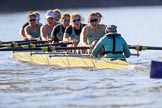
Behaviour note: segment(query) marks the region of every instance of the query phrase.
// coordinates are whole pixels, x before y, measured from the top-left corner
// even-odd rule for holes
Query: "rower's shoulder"
[[[28,25],[23,29],[26,30],[27,30],[31,28],[31,27],[32,26]]]
[[[88,32],[89,28],[90,27],[86,24],[82,29],[82,32]]]
[[[106,31],[105,30],[107,26],[108,25],[102,24],[98,24],[102,27],[102,30]]]

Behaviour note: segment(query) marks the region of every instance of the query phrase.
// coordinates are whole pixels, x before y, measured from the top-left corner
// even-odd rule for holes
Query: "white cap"
[[[54,12],[50,12],[48,13],[47,13],[45,17],[47,18],[47,19],[51,17],[54,18],[55,16]]]

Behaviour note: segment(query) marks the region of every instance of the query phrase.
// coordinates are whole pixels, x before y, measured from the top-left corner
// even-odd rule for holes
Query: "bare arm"
[[[105,33],[105,30],[107,25],[101,24],[102,26],[102,32]]]
[[[30,26],[26,26],[28,27],[25,27],[25,34],[29,41],[30,40],[39,40],[41,39],[37,38],[32,37],[32,34],[31,36],[29,32]]]
[[[64,33],[63,40],[65,42],[69,41],[69,34],[68,33]]]
[[[82,46],[88,46],[87,40],[88,38],[88,26],[85,26],[82,30],[81,34],[80,35],[80,41]]]
[[[41,26],[40,31],[42,41],[48,41],[47,36],[46,38],[47,34],[47,31],[45,27],[46,26]]]
[[[67,41],[71,40],[69,39],[72,31],[72,28],[71,27],[67,27],[65,30],[63,37],[63,41],[67,42]]]
[[[25,34],[28,39],[28,40],[32,40],[32,36],[30,35],[29,30],[30,27],[28,26],[26,27],[25,28]]]
[[[20,36],[22,40],[27,40],[29,39],[25,36],[25,32],[24,28],[20,28],[19,33]]]

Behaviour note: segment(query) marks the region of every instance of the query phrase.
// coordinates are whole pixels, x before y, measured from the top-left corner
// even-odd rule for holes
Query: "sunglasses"
[[[36,19],[31,19],[28,21],[33,22],[31,21],[36,21]]]
[[[95,19],[91,19],[90,22],[92,23],[93,22],[97,22],[99,20]]]
[[[79,19],[74,19],[73,22],[79,22],[81,20]]]

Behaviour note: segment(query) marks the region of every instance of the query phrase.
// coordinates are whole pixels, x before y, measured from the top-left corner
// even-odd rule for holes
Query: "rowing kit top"
[[[63,37],[65,29],[62,24],[59,24],[55,26],[52,31],[51,36],[54,41],[54,42],[58,42],[63,40]]]
[[[89,25],[88,28],[88,43],[90,44],[95,40],[99,40],[103,35],[104,37],[104,32],[102,30],[102,25],[98,25],[98,33],[96,34],[94,34]]]
[[[80,34],[82,30],[82,28],[87,24],[82,24],[81,23],[80,28],[81,29],[77,30],[73,27],[71,25],[66,28],[65,33],[68,34],[69,34],[69,35],[72,41],[73,40],[78,40],[79,42],[80,38]]]
[[[52,30],[50,28],[48,24],[46,24],[45,27],[47,31],[47,36],[45,37],[51,38],[51,34]],[[55,22],[55,26],[53,28],[59,23],[57,22]]]
[[[107,34],[101,38],[96,45],[92,51],[92,56],[97,57],[100,52],[100,51],[103,47],[105,52],[104,54],[104,57],[107,58],[125,58],[130,56],[131,54],[128,46],[126,42],[121,36],[120,34]]]
[[[36,24],[36,31],[33,31],[31,27],[29,29],[29,34],[34,38],[39,38],[40,36],[40,29],[41,25],[40,24]]]

